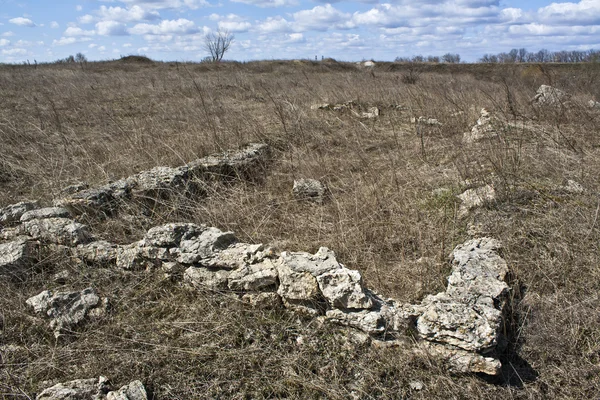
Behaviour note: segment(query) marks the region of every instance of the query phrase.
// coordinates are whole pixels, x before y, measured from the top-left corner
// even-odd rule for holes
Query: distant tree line
[[[568,51],[557,51],[553,52],[546,49],[542,49],[536,52],[529,52],[524,48],[519,49],[513,49],[508,52],[504,52],[496,54],[486,54],[478,61],[482,63],[545,63],[549,62],[564,63],[572,63],[595,62],[600,61],[600,50],[590,50],[580,51],[576,50]]]
[[[563,63],[573,63],[600,62],[600,50],[587,50],[581,51],[577,50],[567,51],[550,51],[546,49],[542,49],[536,52],[530,52],[524,48],[513,49],[508,52],[503,52],[496,54],[486,54],[477,61],[481,63],[546,63],[550,62]],[[448,53],[440,57],[431,55],[426,56],[420,55],[416,55],[412,57],[396,57],[395,61],[406,63],[452,63],[450,64],[460,63],[461,59],[459,54]]]

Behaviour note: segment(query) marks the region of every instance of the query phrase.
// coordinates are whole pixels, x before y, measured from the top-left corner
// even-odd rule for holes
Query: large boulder
[[[93,378],[89,379],[79,379],[57,384],[44,390],[36,396],[36,400],[85,400],[83,399],[98,400],[105,399],[105,395],[110,391],[110,385],[106,377],[101,377],[97,379]]]
[[[537,91],[533,101],[535,104],[547,106],[556,106],[565,105],[569,101],[571,96],[565,92],[561,90],[548,85],[541,85]]]

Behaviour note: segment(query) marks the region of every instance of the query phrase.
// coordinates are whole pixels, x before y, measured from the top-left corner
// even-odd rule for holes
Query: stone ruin
[[[332,250],[322,246],[315,254],[303,252],[274,252],[268,245],[239,242],[233,232],[224,232],[215,227],[186,223],[169,223],[149,229],[141,240],[125,245],[118,245],[95,237],[87,227],[73,219],[82,211],[111,211],[121,201],[166,190],[187,190],[190,176],[202,176],[207,179],[230,177],[234,174],[248,173],[261,165],[268,150],[267,145],[253,145],[238,153],[230,153],[224,158],[208,157],[190,166],[175,168],[160,167],[96,189],[84,189],[56,202],[64,207],[42,207],[36,202],[12,204],[0,211],[5,228],[0,232],[4,243],[0,243],[0,274],[15,279],[22,278],[38,259],[41,249],[45,247],[59,248],[75,260],[91,266],[132,270],[161,270],[168,278],[199,290],[228,291],[238,295],[241,300],[260,307],[283,307],[307,317],[352,328],[374,343],[402,346],[409,337],[418,341],[415,349],[445,359],[454,371],[498,375],[501,367],[497,355],[509,287],[506,282],[508,267],[499,254],[501,243],[489,237],[476,238],[457,246],[451,254],[452,268],[445,291],[425,298],[418,304],[405,304],[384,297],[365,286],[359,271],[349,269],[338,261]],[[56,337],[65,334],[90,318],[101,316],[109,310],[110,298],[100,298],[92,287],[78,291],[53,292],[46,290],[27,300],[33,312],[46,316]],[[137,397],[117,397],[108,393],[105,398],[132,399]]]

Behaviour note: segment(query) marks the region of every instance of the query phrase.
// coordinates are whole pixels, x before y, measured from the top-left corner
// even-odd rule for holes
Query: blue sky
[[[542,48],[550,50],[573,50],[600,49],[600,0],[584,0],[568,2],[540,0],[360,0],[354,1],[328,0],[68,0],[56,2],[49,0],[0,0],[0,62],[51,61],[82,51],[90,60],[114,59],[123,55],[142,54],[158,60],[199,61],[209,54],[202,48],[205,34],[220,28],[234,33],[235,41],[226,59],[242,60],[311,58],[324,56],[346,61],[359,61],[364,59],[391,60],[398,56],[429,55],[442,55],[448,52],[459,53],[463,60],[474,61],[486,53],[496,53],[522,47],[534,52]]]

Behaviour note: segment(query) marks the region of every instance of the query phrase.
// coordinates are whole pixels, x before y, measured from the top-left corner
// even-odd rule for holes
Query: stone
[[[326,311],[325,318],[330,322],[355,328],[365,332],[371,335],[378,335],[382,333],[386,330],[386,322],[381,313],[374,311],[364,310],[353,312],[348,312],[338,309],[331,309]]]
[[[282,302],[280,297],[277,293],[273,292],[261,292],[257,293],[247,293],[241,296],[241,300],[246,303],[250,304],[252,307],[262,309],[273,309],[281,306]]]
[[[594,101],[595,100],[590,100],[588,103],[588,107],[592,109],[600,109],[600,102]]]
[[[192,264],[198,262],[202,259],[209,258],[219,251],[225,249],[236,241],[235,235],[231,232],[223,232],[217,228],[212,227],[208,227],[199,235],[193,238],[186,240],[181,240],[179,248],[180,252],[180,255],[177,261],[184,264]]]
[[[416,124],[434,126],[440,126],[442,125],[437,119],[420,116],[419,118],[413,117],[411,119],[411,123]]]
[[[271,258],[273,255],[270,249],[264,249],[264,245],[260,244],[235,243],[221,251],[215,252],[210,256],[201,260],[201,264],[206,267],[212,268],[229,269],[235,269],[242,268],[250,264],[253,264],[261,262],[267,258]]]
[[[422,382],[418,381],[412,381],[408,383],[411,390],[418,391],[422,390],[424,388],[424,384]]]
[[[324,109],[329,109],[333,106],[327,103],[321,103],[319,104],[315,104],[311,105],[311,109],[313,110]]]
[[[337,260],[333,251],[325,247],[321,247],[314,255],[304,252],[282,252],[281,255],[282,262],[286,264],[293,272],[307,272],[311,274],[315,277],[332,270],[338,269],[343,267]]]
[[[228,289],[228,280],[230,272],[225,270],[210,270],[206,268],[198,267],[188,267],[184,273],[184,282],[198,289],[206,289],[219,291]]]
[[[541,85],[537,91],[535,96],[532,101],[538,105],[555,106],[563,105],[567,103],[570,99],[570,95],[565,92],[561,90],[548,85]]]
[[[465,191],[461,194],[457,196],[461,201],[461,204],[459,210],[459,216],[463,216],[473,209],[481,206],[488,202],[492,202],[496,200],[496,193],[492,185],[487,185],[481,187],[469,189]]]
[[[176,247],[180,245],[181,240],[187,240],[197,236],[207,229],[206,226],[201,226],[190,223],[171,223],[155,227],[148,230],[144,238],[145,243],[149,246],[166,247]]]
[[[369,296],[365,293],[362,282],[362,278],[359,271],[347,269],[346,267],[328,271],[318,276],[317,281],[322,294],[332,308],[351,309],[369,309],[374,305]]]
[[[87,227],[82,224],[66,218],[47,218],[45,219],[32,219],[22,224],[23,231],[28,235],[35,239],[39,239],[46,242],[71,246],[88,243],[93,240],[93,238]]]
[[[241,291],[258,291],[270,288],[276,289],[278,279],[277,269],[271,260],[265,259],[263,262],[249,265],[235,270],[230,273],[228,279],[228,286],[230,290]]]
[[[362,64],[362,66],[369,68],[374,68],[376,64],[374,61],[364,61]]]
[[[141,241],[127,245],[118,247],[117,251],[116,264],[118,267],[126,270],[140,270],[156,268],[160,267],[163,261],[168,261],[171,257],[169,249],[160,247],[147,246],[145,240],[141,240]]]
[[[60,207],[47,207],[28,211],[23,214],[20,219],[21,223],[34,219],[57,218],[71,218],[71,213],[67,209]]]
[[[99,400],[104,399],[110,388],[108,381],[104,376],[97,379],[80,379],[58,384],[44,390],[36,396],[36,400],[92,400]]]
[[[156,167],[150,170],[141,172],[136,175],[132,176],[127,179],[132,188],[132,195],[150,200],[154,200],[157,197],[162,197],[171,195],[182,194],[186,191],[187,183],[189,179],[188,174],[187,167],[172,168],[170,167]]]
[[[268,145],[263,143],[252,143],[240,149],[226,152],[201,158],[191,162],[186,166],[192,177],[204,180],[217,180],[221,181],[235,179],[254,179],[258,171],[263,168],[268,159],[270,151]]]
[[[284,302],[287,308],[300,309],[306,313],[311,314],[317,314],[320,301],[320,293],[318,283],[315,277],[309,271],[297,271],[291,268],[289,264],[280,259],[277,264],[277,268],[279,279],[279,286],[277,292]]]
[[[73,184],[66,187],[61,190],[61,194],[64,195],[71,195],[75,193],[80,192],[89,188],[89,184],[86,182],[77,182]]]
[[[577,182],[573,180],[567,180],[567,182],[565,185],[561,186],[561,189],[565,192],[573,194],[581,194],[585,192],[585,188],[580,184]]]
[[[37,261],[40,243],[35,241],[19,240],[9,242],[0,244],[0,275],[9,275],[17,277],[21,275]]]
[[[326,192],[326,188],[324,184],[317,180],[313,179],[301,179],[297,180],[294,180],[292,192],[295,198],[302,200],[306,200],[318,203],[322,203],[324,199]]]
[[[480,116],[476,123],[472,128],[470,132],[464,133],[463,138],[463,142],[468,143],[472,143],[480,141],[486,139],[490,139],[498,136],[497,129],[495,125],[498,124],[492,118],[490,113],[483,107],[480,112]]]
[[[377,107],[369,107],[366,112],[362,112],[360,115],[361,118],[370,119],[372,119],[378,117],[380,114],[380,109]]]
[[[87,263],[93,265],[107,265],[116,263],[117,257],[119,253],[119,247],[112,243],[102,240],[96,241],[86,244],[77,246],[74,251],[75,256]]]
[[[448,369],[454,373],[480,373],[492,376],[500,375],[502,366],[500,361],[492,357],[486,357],[480,354],[458,349],[452,349],[439,344],[428,342],[420,342],[417,353],[425,353],[427,357],[442,358],[448,365]]]
[[[127,385],[122,387],[116,391],[112,391],[107,394],[106,400],[147,400],[148,398],[147,393],[144,386],[141,381],[137,380],[131,382]]]
[[[84,320],[90,310],[101,304],[100,299],[93,288],[87,288],[79,292],[60,292],[54,293],[48,290],[42,292],[37,295],[27,299],[26,304],[33,308],[35,313],[41,313],[46,315],[51,318],[50,327],[54,330],[54,334],[57,338],[65,331],[70,330],[76,326]]]
[[[40,204],[36,201],[27,201],[9,205],[1,209],[0,210],[0,224],[4,225],[8,225],[14,223],[19,222],[21,216],[27,212],[38,208]]]

